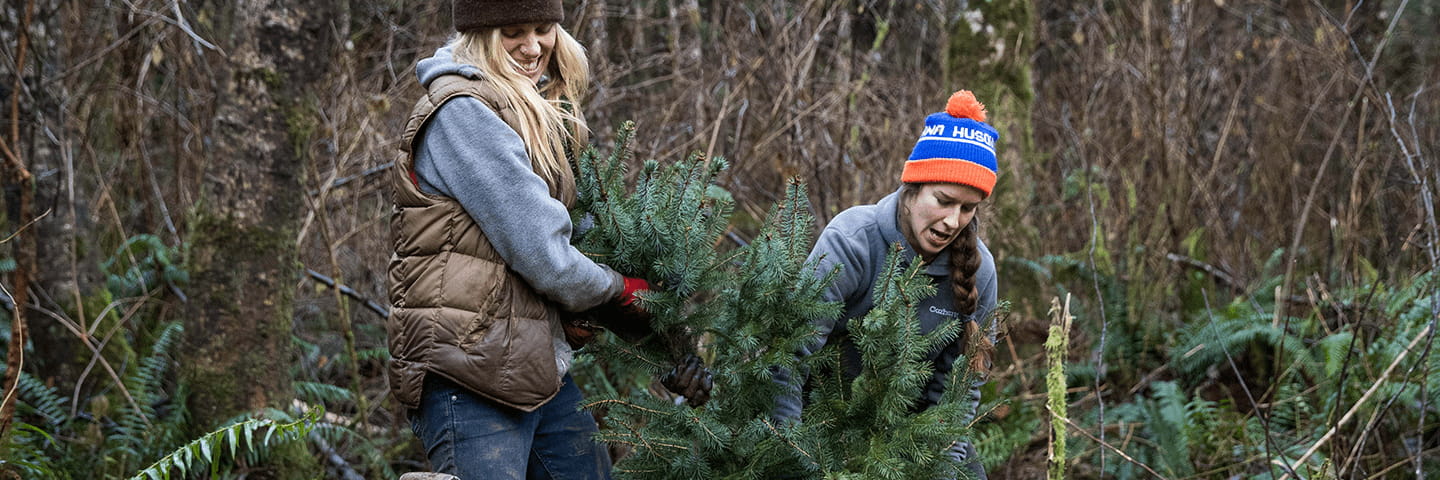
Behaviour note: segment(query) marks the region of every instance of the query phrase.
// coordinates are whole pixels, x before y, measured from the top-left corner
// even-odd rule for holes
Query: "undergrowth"
[[[355,391],[319,381],[298,380],[293,383],[300,409],[263,409],[239,415],[217,426],[193,425],[186,408],[188,386],[176,374],[175,353],[185,332],[181,322],[171,318],[149,292],[185,284],[189,279],[172,250],[152,235],[139,235],[124,242],[100,267],[107,276],[104,289],[93,293],[91,302],[113,302],[115,298],[140,298],[132,316],[101,314],[94,328],[99,332],[117,332],[100,344],[94,364],[108,365],[93,370],[115,369],[118,377],[91,375],[86,385],[64,385],[70,379],[53,377],[39,378],[29,370],[43,360],[33,343],[26,346],[27,368],[19,374],[15,425],[0,442],[0,479],[9,473],[27,479],[129,478],[146,479],[190,478],[207,474],[212,478],[241,478],[273,461],[274,453],[288,445],[344,444],[361,469],[376,476],[395,477],[383,451],[394,444],[390,436],[374,437],[358,433],[354,426],[323,417],[326,405],[354,406]],[[358,351],[359,358],[371,360],[385,358],[384,348]],[[303,349],[318,354],[319,347],[296,338],[296,342],[313,348]],[[208,431],[193,438],[187,432]],[[305,371],[297,367],[297,378]]]
[[[1140,372],[1131,371],[1099,377],[1108,403],[1101,426],[1092,388],[1071,389],[1071,417],[1086,430],[1070,435],[1068,470],[1074,478],[1268,478],[1318,478],[1354,472],[1362,477],[1410,465],[1418,452],[1440,448],[1436,435],[1440,355],[1422,356],[1431,333],[1436,273],[1427,272],[1393,283],[1379,281],[1317,293],[1309,305],[1291,306],[1291,315],[1275,317],[1274,277],[1257,283],[1256,294],[1225,295],[1202,281],[1191,288],[1202,301],[1174,318],[1152,314],[1112,328],[1104,356],[1107,364],[1134,366],[1151,373],[1131,382]],[[988,419],[979,429],[986,467],[1021,468],[1004,464],[1045,445],[1035,440],[1048,416],[1042,407],[1005,399],[1035,389],[1012,377],[1011,386],[995,404],[1004,404],[1006,417]],[[1125,282],[1105,273],[1094,277],[1077,262],[1060,256],[1034,261],[1012,261],[1060,290],[1098,287],[1103,292],[1124,292]],[[1072,349],[1068,385],[1090,387],[1097,372],[1089,360]],[[1098,307],[1077,308],[1077,334],[1099,336]],[[1129,296],[1117,294],[1106,299],[1109,312],[1145,311],[1127,303]],[[1422,456],[1417,469],[1440,468],[1433,456]],[[1105,429],[1108,446],[1097,443],[1098,429]]]

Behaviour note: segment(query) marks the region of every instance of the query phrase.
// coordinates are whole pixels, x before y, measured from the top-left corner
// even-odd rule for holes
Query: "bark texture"
[[[279,406],[290,397],[291,334],[294,290],[300,275],[295,239],[302,220],[304,163],[314,120],[313,96],[330,65],[332,23],[345,23],[333,5],[277,0],[240,0],[206,4],[198,16],[209,21],[201,26],[219,48],[214,78],[215,104],[199,198],[190,219],[188,267],[195,285],[185,306],[186,339],[179,364],[192,392],[188,407],[197,428],[207,428],[243,412],[269,406]]]

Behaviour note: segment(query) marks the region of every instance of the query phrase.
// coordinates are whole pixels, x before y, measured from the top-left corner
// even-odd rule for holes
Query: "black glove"
[[[611,301],[582,312],[563,314],[563,325],[567,340],[573,348],[578,349],[593,341],[600,330],[607,330],[615,334],[625,341],[631,343],[637,343],[654,333],[650,323],[651,316],[637,305],[623,305],[618,301]]]
[[[583,312],[564,315],[562,324],[567,342],[573,350],[579,350],[593,341],[601,328],[591,311]]]
[[[567,341],[573,349],[579,349],[592,342],[601,329],[613,331],[622,338],[633,343],[652,333],[650,326],[651,315],[638,304],[638,294],[651,289],[650,283],[641,278],[623,277],[623,290],[616,298],[586,311],[566,314],[562,321]]]
[[[713,387],[713,378],[710,372],[697,355],[689,354],[660,380],[662,385],[671,392],[685,397],[690,407],[698,407],[704,405],[710,398]]]

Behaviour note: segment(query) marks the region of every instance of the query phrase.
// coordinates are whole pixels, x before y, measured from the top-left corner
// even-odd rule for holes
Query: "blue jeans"
[[[420,408],[409,412],[413,431],[422,442],[433,471],[454,475],[464,480],[499,479],[558,479],[610,479],[611,461],[604,446],[591,439],[598,429],[591,415],[579,409],[581,394],[569,375],[565,375],[560,392],[540,408],[528,413],[498,404],[474,394],[439,375],[431,374],[426,377]]]

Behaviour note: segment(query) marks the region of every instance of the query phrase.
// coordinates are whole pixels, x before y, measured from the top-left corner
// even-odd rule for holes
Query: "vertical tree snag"
[[[187,265],[194,280],[190,299],[184,307],[186,339],[180,355],[181,374],[193,391],[188,405],[196,428],[205,429],[238,414],[266,406],[279,407],[289,399],[292,357],[291,336],[294,289],[301,274],[295,239],[304,212],[302,180],[309,124],[314,125],[311,96],[331,66],[332,25],[348,21],[334,13],[335,6],[276,0],[234,0],[208,3],[197,17],[209,19],[203,33],[220,48],[206,59],[213,72],[214,117],[210,121],[206,158],[201,159],[203,184],[189,224]]]
[[[13,252],[17,268],[12,272],[10,285],[13,304],[11,334],[7,355],[0,412],[0,438],[4,437],[10,426],[14,416],[19,375],[23,367],[26,332],[25,306],[28,302],[29,281],[35,270],[36,242],[34,232],[25,232],[31,225],[35,217],[33,210],[33,179],[19,153],[20,117],[19,100],[23,87],[24,66],[26,62],[29,27],[35,2],[28,0],[25,6],[20,27],[17,34],[14,79],[14,87],[10,92],[6,138],[0,145],[0,150],[4,156],[4,188],[9,217],[19,221],[13,222],[16,234],[8,239],[13,243]]]

